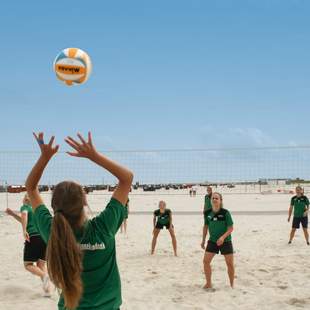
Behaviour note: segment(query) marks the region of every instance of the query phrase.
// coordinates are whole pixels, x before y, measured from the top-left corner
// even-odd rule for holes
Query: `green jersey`
[[[129,198],[125,206],[125,210],[124,217],[126,219],[128,219],[129,211]]]
[[[207,195],[209,194],[205,195],[204,210],[205,211],[212,209],[212,205],[211,200],[212,195]]]
[[[158,209],[154,211],[154,215],[157,219],[157,223],[161,224],[162,225],[168,225],[170,221],[171,210],[169,209],[165,209],[164,213],[162,213],[161,214],[160,209]]]
[[[220,212],[214,213],[211,208],[211,210],[206,211],[204,214],[205,223],[208,227],[209,232],[210,236],[209,240],[215,242],[224,234],[227,232],[228,228],[229,227],[233,226],[233,221],[231,215],[229,211],[223,208],[222,208],[218,211]],[[230,235],[225,239],[225,243],[227,241],[231,241],[231,235]]]
[[[35,224],[35,221],[33,211],[31,206],[27,205],[23,205],[20,209],[20,212],[23,213],[27,213],[27,225],[26,230],[30,237],[31,236],[40,235]]]
[[[307,197],[303,195],[301,196],[297,196],[297,195],[291,198],[291,206],[293,206],[294,210],[294,217],[303,217],[305,212],[308,207],[309,209],[309,201]]]
[[[77,241],[80,245],[83,255],[83,271],[81,275],[83,286],[83,295],[76,310],[82,309],[97,310],[112,310],[119,309],[122,302],[121,293],[121,283],[116,258],[115,235],[124,219],[124,207],[117,199],[112,198],[106,208],[99,215],[85,223],[84,228],[80,231],[75,233]],[[43,204],[35,210],[35,216],[39,231],[44,241],[48,242],[53,219],[48,209]],[[58,309],[65,310],[64,300],[61,295],[58,305]]]

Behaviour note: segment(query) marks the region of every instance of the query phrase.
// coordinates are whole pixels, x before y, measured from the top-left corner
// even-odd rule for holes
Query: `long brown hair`
[[[83,291],[83,287],[81,279],[82,265],[82,253],[74,235],[74,231],[82,227],[84,219],[84,213],[83,209],[86,204],[85,194],[83,188],[77,183],[65,181],[58,184],[54,189],[51,203],[54,214],[51,230],[51,233],[47,248],[47,253],[48,271],[51,279],[57,288],[61,290],[65,303],[65,307],[69,309],[75,309],[78,305]]]

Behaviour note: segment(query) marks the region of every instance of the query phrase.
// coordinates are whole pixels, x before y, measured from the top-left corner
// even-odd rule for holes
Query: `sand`
[[[279,194],[269,195],[252,194],[248,195],[234,194],[224,196],[225,207],[232,210],[235,226],[233,241],[235,249],[236,275],[236,286],[233,290],[229,288],[223,256],[216,256],[213,262],[213,281],[215,292],[207,292],[202,289],[204,282],[202,261],[204,252],[200,249],[201,233],[203,220],[200,214],[203,196],[193,197],[178,195],[156,195],[152,194],[131,196],[131,209],[134,213],[129,216],[128,235],[117,234],[118,262],[122,280],[123,292],[123,310],[143,310],[147,308],[151,310],[184,309],[221,309],[225,310],[236,309],[310,309],[310,247],[306,246],[301,230],[297,234],[296,238],[292,245],[287,244],[290,226],[287,222],[287,208],[289,204],[290,195]],[[23,241],[19,224],[7,216],[1,216],[0,221],[0,243],[1,249],[0,280],[0,309],[11,310],[26,309],[55,309],[58,298],[56,294],[51,298],[42,297],[40,281],[25,271],[22,264],[22,255]],[[149,255],[152,226],[152,215],[144,212],[149,212],[156,208],[159,199],[165,199],[171,209],[175,211],[174,222],[179,249],[179,258],[173,256],[169,233],[164,230],[159,237],[155,256]],[[91,194],[88,199],[94,213],[106,205],[109,196]],[[18,208],[20,195],[9,195],[9,207]],[[5,195],[0,193],[1,211],[5,206]],[[48,202],[49,195],[45,195]]]

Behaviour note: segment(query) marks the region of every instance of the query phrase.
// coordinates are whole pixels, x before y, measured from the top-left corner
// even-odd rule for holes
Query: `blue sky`
[[[39,129],[56,135],[59,140],[77,131],[85,132],[92,129],[98,148],[112,150],[127,149],[159,149],[281,145],[300,145],[309,144],[310,89],[309,84],[310,60],[310,5],[308,1],[289,0],[198,1],[194,0],[122,1],[6,1],[1,4],[0,17],[1,56],[0,95],[1,115],[0,128],[2,135],[0,150],[34,150],[31,132]],[[57,80],[52,70],[52,63],[59,50],[71,46],[80,47],[88,52],[93,62],[93,74],[85,86],[67,87]]]

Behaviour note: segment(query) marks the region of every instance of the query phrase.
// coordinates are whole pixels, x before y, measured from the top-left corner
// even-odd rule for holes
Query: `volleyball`
[[[60,52],[57,56],[54,61],[53,67],[56,74],[57,78],[66,84],[70,86],[74,84],[81,84],[86,82],[91,74],[92,68],[91,60],[88,54],[84,51],[78,48],[66,48]]]

